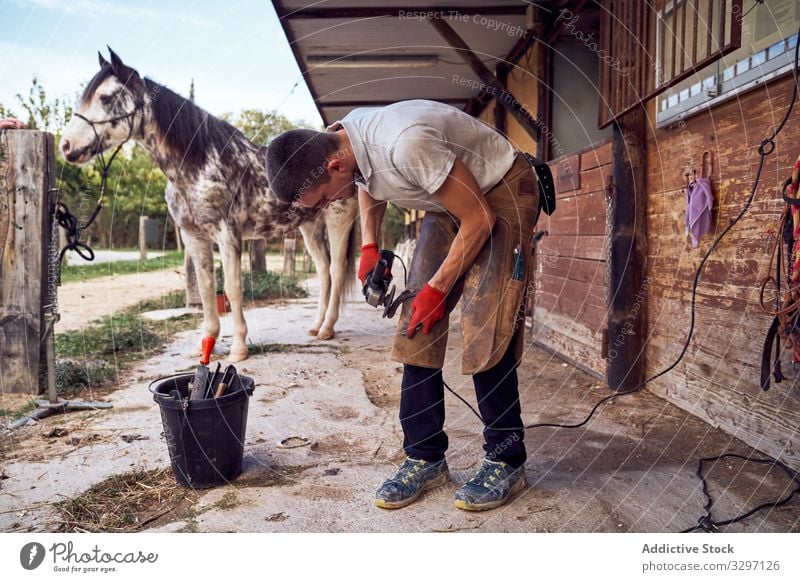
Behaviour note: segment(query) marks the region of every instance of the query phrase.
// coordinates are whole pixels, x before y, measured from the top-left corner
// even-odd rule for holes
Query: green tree
[[[391,203],[388,203],[382,226],[382,243],[385,248],[393,248],[406,237],[405,216],[405,211]]]
[[[0,118],[15,117],[17,117],[15,113],[11,110],[7,108],[1,103],[0,104]]]
[[[167,182],[166,178],[158,167],[154,164],[145,150],[138,146],[134,146],[123,156],[121,152],[118,160],[112,165],[107,182],[106,200],[110,210],[103,219],[103,230],[113,234],[112,240],[116,243],[132,247],[138,239],[139,217],[144,216],[165,222],[169,213],[164,195]],[[100,185],[100,175],[96,170],[94,178],[98,192]],[[167,232],[168,238],[173,233]]]
[[[27,96],[16,95],[17,102],[27,119],[23,119],[28,129],[36,129],[60,134],[60,129],[64,127],[73,114],[73,108],[61,98],[48,98],[45,90],[38,78],[34,76]]]
[[[231,113],[223,114],[222,118],[231,123],[236,127],[249,139],[255,143],[261,145],[266,144],[278,135],[286,131],[300,127],[308,127],[304,121],[293,122],[286,117],[274,111],[265,111],[254,109],[244,109],[235,118]]]

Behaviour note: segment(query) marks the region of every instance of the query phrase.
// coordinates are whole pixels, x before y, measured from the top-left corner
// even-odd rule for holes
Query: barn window
[[[800,3],[796,0],[770,0],[766,3],[749,6],[741,18],[741,47],[671,87],[659,97],[657,108],[657,122],[659,126],[669,125],[735,96],[759,84],[791,71],[795,47],[798,41],[797,31],[800,24]]]
[[[735,51],[741,46],[743,0],[655,0],[651,2],[632,2],[628,0],[605,0],[604,5],[600,52],[601,58],[607,66],[601,66],[600,84],[603,100],[600,112],[600,126],[604,127],[641,104],[668,91],[683,91],[687,99],[691,96],[693,83],[686,85],[685,79],[696,77],[698,71],[712,64],[725,55]],[[680,102],[680,95],[671,101],[676,105]],[[694,87],[696,95],[701,89]]]

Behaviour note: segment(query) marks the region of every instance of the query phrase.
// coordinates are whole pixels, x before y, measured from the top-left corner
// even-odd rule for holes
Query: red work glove
[[[360,261],[359,263],[358,276],[363,286],[366,282],[366,278],[373,270],[375,266],[382,257],[379,251],[379,246],[375,243],[370,243],[362,246],[362,251]]]
[[[426,283],[422,289],[416,296],[411,305],[411,318],[406,331],[406,334],[409,339],[415,337],[417,325],[422,324],[422,333],[428,334],[435,323],[444,318],[446,313],[445,308],[445,300],[446,294],[432,287]]]

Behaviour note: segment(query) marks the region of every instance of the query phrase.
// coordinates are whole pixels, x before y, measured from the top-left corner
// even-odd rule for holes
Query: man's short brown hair
[[[338,149],[338,141],[333,134],[304,129],[286,131],[271,141],[267,148],[265,163],[270,188],[277,198],[285,203],[291,203],[299,199],[310,188],[330,180],[326,167],[328,159]]]

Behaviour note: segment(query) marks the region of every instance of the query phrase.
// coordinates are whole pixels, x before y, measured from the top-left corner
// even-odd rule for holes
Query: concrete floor
[[[695,472],[696,458],[727,452],[751,453],[746,445],[647,392],[610,401],[588,425],[576,430],[537,429],[526,432],[528,489],[503,508],[475,515],[453,507],[453,491],[476,470],[482,457],[480,423],[461,402],[447,394],[447,428],[451,444],[448,459],[454,481],[401,510],[385,511],[372,506],[373,492],[403,461],[398,413],[400,367],[386,357],[394,325],[355,297],[346,305],[333,342],[317,342],[305,334],[316,306],[313,298],[247,312],[251,343],[301,344],[299,351],[256,355],[239,367],[258,382],[250,403],[243,476],[228,485],[201,492],[195,506],[160,519],[149,531],[429,532],[434,531],[531,532],[673,532],[692,526],[701,515],[704,501]],[[136,468],[153,469],[169,465],[158,408],[146,388],[149,381],[193,365],[189,355],[198,338],[195,332],[178,336],[160,356],[140,366],[106,399],[114,403],[113,410],[53,417],[15,433],[13,446],[3,446],[0,462],[0,529],[4,531],[51,531],[56,523],[52,502],[76,496],[104,478]],[[597,381],[531,344],[519,371],[524,421],[576,422],[608,391]],[[755,505],[785,495],[793,484],[777,470],[731,462],[718,464],[711,476],[715,518],[725,519]],[[800,531],[800,501],[786,507],[758,514],[728,531]],[[470,379],[459,375],[458,334],[454,327],[444,377],[466,400],[474,401]],[[78,448],[45,437],[54,427],[66,427],[73,436],[86,437]],[[279,448],[279,440],[294,436],[309,438],[313,444],[291,449]],[[222,347],[230,346],[230,318],[223,318]],[[134,433],[143,439],[127,442],[121,437]]]

